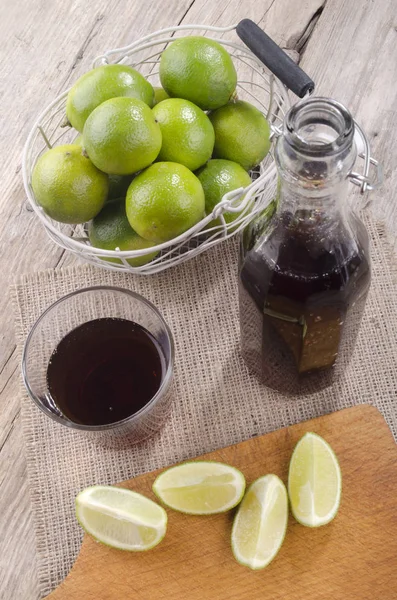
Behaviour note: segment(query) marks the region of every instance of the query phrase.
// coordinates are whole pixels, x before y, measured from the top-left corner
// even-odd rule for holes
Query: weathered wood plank
[[[258,24],[283,48],[292,49],[299,52],[304,42],[311,34],[324,7],[326,0],[305,0],[295,7],[291,7],[291,2],[285,1],[272,3],[269,9]]]
[[[0,565],[0,599],[5,600],[34,600],[39,597],[37,587],[36,572],[37,572],[35,539],[31,513],[28,509],[29,505],[29,488],[27,479],[25,459],[22,450],[19,417],[13,425],[6,443],[1,451],[0,472],[0,536],[1,542]]]
[[[326,3],[320,19],[306,47],[301,64],[317,83],[316,94],[321,95],[329,95],[343,103],[352,111],[354,117],[366,132],[369,138],[373,155],[383,163],[385,179],[383,186],[371,195],[373,210],[377,216],[384,217],[394,239],[397,232],[397,205],[394,199],[397,182],[397,124],[397,19],[396,4],[394,0],[379,0],[372,2],[333,0]]]
[[[19,403],[18,399],[20,368],[16,350],[14,350],[5,364],[2,372],[0,375],[0,397],[1,401],[0,420],[0,453],[5,443],[13,422],[19,412]]]

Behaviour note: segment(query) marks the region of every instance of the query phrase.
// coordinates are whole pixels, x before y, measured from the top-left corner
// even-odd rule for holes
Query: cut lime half
[[[340,502],[342,485],[342,480],[340,468],[336,455],[328,443],[317,434],[309,432],[304,435],[296,446],[290,461],[288,484],[288,490],[292,512],[296,520],[305,526],[316,527],[329,523],[337,514]]]
[[[96,540],[113,548],[130,551],[143,551],[154,547],[162,540],[166,532],[167,524],[167,514],[163,508],[151,500],[140,494],[130,490],[108,486],[92,486],[80,492],[76,498],[76,516],[83,529]]]
[[[159,475],[153,485],[153,490],[163,503],[173,509],[187,514],[206,515],[224,512],[236,506],[242,499],[245,489],[245,479],[242,473],[235,468],[224,463],[205,461],[199,461],[185,463],[168,469]]]
[[[264,568],[274,559],[280,548],[285,536],[288,519],[288,501],[287,492],[284,484],[276,475],[270,474],[257,479],[249,488],[240,505],[233,524],[231,541],[233,554],[238,562],[243,565],[255,570]]]

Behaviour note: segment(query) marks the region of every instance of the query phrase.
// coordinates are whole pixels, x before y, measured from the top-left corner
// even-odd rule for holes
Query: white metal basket
[[[35,199],[31,184],[31,174],[38,157],[49,148],[61,143],[70,143],[77,135],[76,131],[64,126],[67,90],[55,99],[41,114],[29,134],[24,151],[22,168],[25,189],[32,208],[40,219],[51,239],[61,247],[78,255],[86,261],[106,269],[152,274],[182,263],[241,231],[255,216],[266,208],[275,196],[277,176],[272,150],[257,168],[251,172],[253,182],[246,188],[241,188],[227,194],[211,213],[186,232],[170,241],[145,250],[121,251],[116,248],[112,251],[95,248],[90,245],[85,225],[69,225],[58,223],[49,217]],[[94,61],[94,66],[110,63],[127,64],[138,70],[154,85],[159,85],[158,66],[161,54],[168,43],[184,35],[204,35],[215,40],[224,46],[232,56],[238,74],[237,97],[251,102],[263,113],[270,123],[273,138],[281,124],[289,107],[289,101],[286,89],[276,77],[266,69],[260,60],[247,48],[229,39],[236,26],[222,28],[197,25],[184,25],[160,30],[142,38],[128,46],[108,51]],[[139,267],[133,267],[126,261],[151,254],[155,251],[160,252],[151,262]],[[232,223],[227,223],[222,215],[226,212],[235,212],[239,214]],[[218,217],[221,225],[207,229],[208,224]]]

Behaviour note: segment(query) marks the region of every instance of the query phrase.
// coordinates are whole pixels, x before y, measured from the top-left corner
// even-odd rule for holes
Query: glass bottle
[[[248,365],[266,385],[287,394],[311,393],[328,386],[341,376],[352,354],[370,283],[370,266],[367,231],[347,202],[348,177],[356,158],[354,138],[354,122],[349,112],[341,104],[329,99],[315,97],[301,102],[291,108],[286,116],[282,135],[277,140],[275,155],[279,178],[275,214],[270,218],[265,214],[247,227],[242,236],[239,271],[239,297],[242,353]]]

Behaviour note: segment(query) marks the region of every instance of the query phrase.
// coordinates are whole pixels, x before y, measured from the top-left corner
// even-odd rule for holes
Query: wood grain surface
[[[77,262],[71,254],[65,254],[50,241],[34,214],[28,211],[20,173],[22,149],[30,128],[38,114],[48,102],[90,68],[93,58],[106,49],[130,42],[151,31],[178,23],[200,23],[229,25],[245,17],[253,19],[297,59],[316,81],[318,94],[329,94],[348,105],[369,135],[374,155],[384,164],[385,185],[373,195],[373,205],[380,216],[385,216],[391,228],[395,227],[397,211],[393,200],[397,183],[397,78],[397,21],[395,0],[306,0],[302,3],[291,0],[225,0],[219,3],[202,0],[123,1],[119,0],[0,0],[0,101],[1,105],[0,168],[0,326],[0,536],[2,550],[0,554],[0,599],[5,600],[35,600],[39,597],[36,585],[35,543],[30,511],[28,487],[20,424],[18,391],[20,372],[14,337],[12,311],[7,290],[10,283],[23,273]]]
[[[342,501],[338,515],[330,525],[315,529],[300,526],[291,516],[284,544],[274,561],[263,570],[254,572],[236,563],[230,550],[230,537],[233,512],[207,517],[195,517],[168,510],[168,529],[164,540],[153,550],[142,553],[129,553],[111,549],[85,536],[80,554],[70,574],[57,590],[48,596],[48,600],[115,600],[123,598],[138,600],[160,600],[166,598],[177,600],[250,600],[262,598],[277,600],[375,600],[394,600],[397,594],[397,537],[395,533],[397,525],[397,447],[383,418],[375,408],[364,405],[341,411],[249,440],[233,446],[204,455],[201,459],[218,460],[235,466],[245,474],[248,483],[267,473],[275,473],[287,483],[288,465],[294,446],[305,432],[313,431],[321,435],[332,445],[340,462],[343,484]],[[121,485],[156,499],[150,488],[159,470],[125,482]]]

